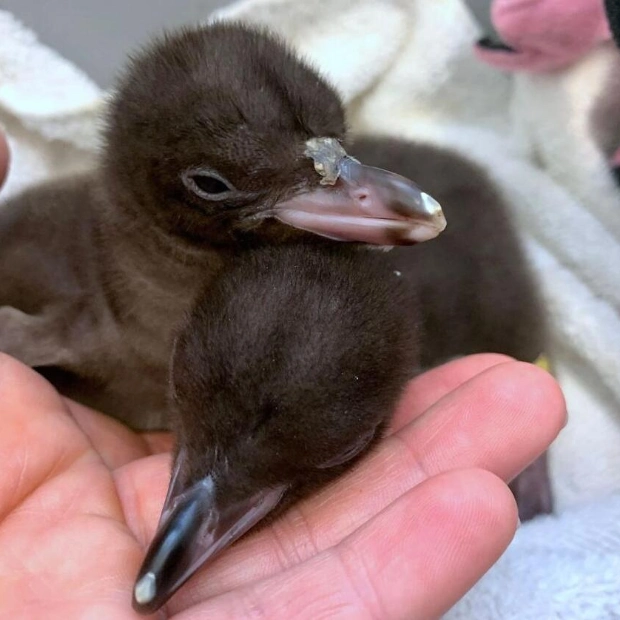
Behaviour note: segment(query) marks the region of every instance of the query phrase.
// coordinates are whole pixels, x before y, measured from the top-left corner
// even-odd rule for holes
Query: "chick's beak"
[[[322,177],[320,188],[302,193],[276,205],[272,215],[282,222],[297,228],[339,241],[354,241],[380,245],[407,245],[432,239],[441,233],[447,225],[440,204],[409,180],[397,174],[374,167],[366,166],[349,156],[335,140],[328,138],[311,139],[307,144],[306,156],[314,160],[315,169]]]
[[[208,475],[185,489],[180,482],[179,472],[184,468],[182,452],[177,459],[167,497],[165,501],[157,531],[137,576],[133,594],[133,606],[136,611],[145,614],[153,613],[166,603],[170,598],[203,564],[233,543],[275,508],[282,498],[285,487],[266,489],[240,501],[228,501],[217,492],[214,475]]]

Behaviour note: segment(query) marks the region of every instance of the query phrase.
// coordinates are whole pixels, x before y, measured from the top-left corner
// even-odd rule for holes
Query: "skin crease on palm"
[[[385,440],[350,473],[291,509],[275,523],[245,538],[201,571],[155,616],[187,620],[197,618],[372,618],[393,619],[438,617],[456,602],[498,558],[514,536],[518,512],[506,482],[542,453],[565,424],[565,404],[557,383],[544,370],[497,355],[478,355],[448,363],[411,381]],[[0,477],[0,618],[124,619],[141,618],[131,609],[131,591],[146,547],[154,533],[169,480],[171,437],[166,434],[135,434],[117,422],[60,397],[45,380],[10,357],[0,354],[0,452],[3,456],[3,473]],[[4,176],[8,151],[0,139],[0,182]]]

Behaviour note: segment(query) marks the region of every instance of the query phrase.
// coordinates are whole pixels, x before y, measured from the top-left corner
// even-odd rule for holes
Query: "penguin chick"
[[[381,253],[361,251],[341,244],[333,246],[265,247],[239,257],[201,297],[177,341],[171,367],[172,405],[175,415],[177,444],[172,481],[157,533],[138,576],[134,593],[134,608],[149,614],[159,608],[202,564],[266,517],[273,517],[291,503],[346,471],[379,439],[405,385],[418,365],[418,339],[417,302]]]
[[[65,394],[142,429],[166,427],[165,384],[173,331],[197,294],[237,249],[263,243],[280,243],[307,236],[382,244],[414,243],[435,237],[446,224],[438,204],[408,180],[364,165],[348,157],[340,142],[345,136],[345,117],[337,94],[318,74],[298,59],[279,40],[261,30],[237,24],[215,24],[163,36],[137,55],[121,78],[109,107],[100,164],[92,173],[30,190],[0,208],[0,349],[37,368]]]

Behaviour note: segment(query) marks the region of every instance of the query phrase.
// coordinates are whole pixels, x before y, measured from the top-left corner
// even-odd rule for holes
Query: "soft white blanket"
[[[551,450],[551,468],[559,516],[523,525],[507,555],[449,615],[453,618],[620,618],[620,297],[620,194],[607,171],[605,158],[592,137],[588,118],[606,75],[619,54],[611,44],[595,50],[577,66],[553,75],[507,77],[477,62],[470,49],[478,35],[477,26],[460,0],[243,0],[215,15],[217,19],[241,19],[264,23],[278,31],[323,70],[340,91],[348,107],[353,130],[414,138],[458,149],[488,169],[514,209],[553,319],[553,342],[550,353],[569,403],[570,423]],[[0,10],[0,122],[8,131],[14,156],[5,197],[38,180],[90,166],[97,148],[97,117],[105,96],[81,71],[41,44],[8,13]]]

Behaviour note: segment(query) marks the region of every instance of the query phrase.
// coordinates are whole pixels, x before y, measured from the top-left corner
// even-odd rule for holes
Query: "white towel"
[[[11,153],[11,167],[7,183],[0,196],[4,199],[41,180],[84,169],[93,163],[98,131],[98,111],[102,104],[102,94],[99,88],[82,72],[55,52],[39,43],[35,34],[24,27],[7,11],[0,10],[0,123],[7,132]]]
[[[620,494],[567,511],[560,517],[542,517],[520,529],[508,550],[488,574],[445,616],[446,620],[610,620],[620,618],[620,530],[617,517],[620,513]]]
[[[456,618],[618,618],[619,580],[620,501],[610,495],[620,490],[620,196],[606,169],[605,160],[589,132],[588,117],[603,77],[618,52],[610,45],[595,50],[577,66],[550,76],[506,76],[477,62],[470,50],[479,30],[461,0],[243,0],[216,14],[215,19],[241,19],[266,24],[278,31],[323,71],[344,97],[353,130],[402,136],[456,148],[487,168],[512,206],[539,278],[553,322],[553,340],[550,352],[569,404],[570,422],[551,450],[552,477],[559,517],[525,524],[507,555],[448,616]],[[36,41],[10,14],[0,10],[0,121],[8,130],[14,157],[5,197],[41,179],[91,166],[97,149],[97,118],[104,96],[81,71]]]

